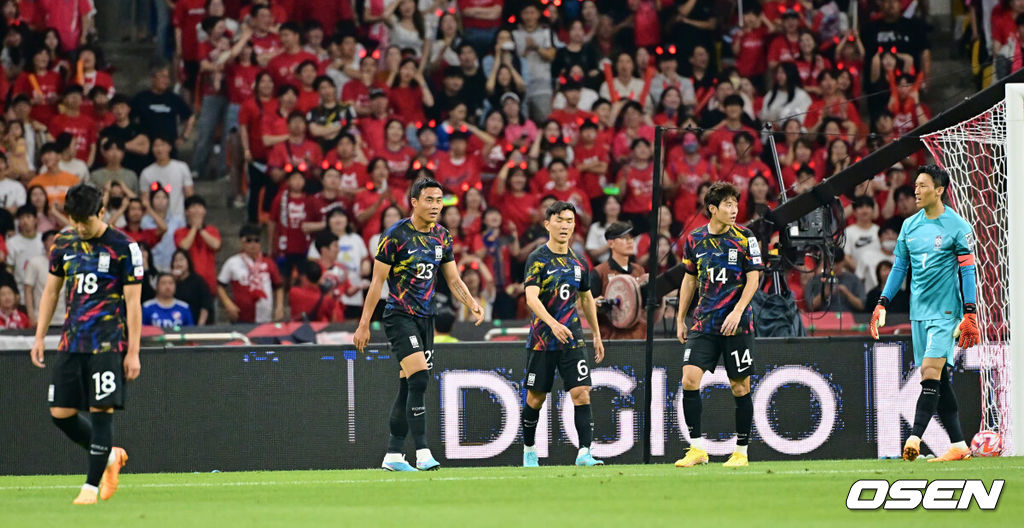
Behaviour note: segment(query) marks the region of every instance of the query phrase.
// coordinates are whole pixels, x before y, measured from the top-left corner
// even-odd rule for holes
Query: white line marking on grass
[[[606,466],[614,473],[598,472],[587,474],[568,475],[563,473],[538,475],[534,474],[491,476],[435,477],[427,479],[406,478],[311,480],[268,481],[200,482],[165,483],[146,483],[134,484],[122,482],[119,489],[132,488],[198,488],[264,486],[289,485],[293,486],[314,485],[339,485],[389,483],[427,483],[441,481],[461,482],[466,481],[490,481],[577,478],[674,478],[718,476],[737,476],[748,477],[752,475],[829,475],[875,473],[879,468],[840,470],[793,470],[765,472],[755,466],[753,470],[742,470],[713,472],[697,470],[655,473],[636,473],[620,474],[615,470],[615,466]],[[79,489],[81,485],[50,485],[48,486],[0,486],[0,491]],[[927,471],[940,472],[966,472],[973,469],[962,464],[942,467],[929,467]],[[1022,470],[1024,466],[1003,466],[993,469],[1006,470]]]

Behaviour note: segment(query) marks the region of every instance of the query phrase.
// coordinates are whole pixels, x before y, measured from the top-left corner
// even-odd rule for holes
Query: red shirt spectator
[[[16,78],[13,89],[13,95],[24,94],[31,98],[32,104],[31,117],[47,126],[56,112],[55,106],[60,94],[63,92],[63,83],[60,74],[51,70],[47,67],[48,55],[44,50],[33,57],[34,62],[43,64],[42,68],[38,68],[34,71],[24,71]]]
[[[270,259],[263,255],[253,258],[243,251],[227,259],[219,274],[218,281],[225,286],[230,288],[230,299],[240,309],[236,322],[242,323],[271,322],[274,305],[274,291],[282,286],[283,282],[276,264]]]
[[[369,188],[365,188],[356,195],[353,211],[357,217],[371,210],[380,198],[380,204],[371,215],[362,222],[361,234],[367,242],[373,235],[381,232],[380,213],[392,205],[405,203],[406,197],[404,192],[393,187],[388,187],[382,192],[386,195],[381,199],[380,192],[371,184]]]
[[[388,104],[394,115],[402,121],[403,125],[408,125],[409,123],[422,122],[426,121],[423,104],[423,89],[417,85],[403,87],[399,86],[391,88],[388,93]]]
[[[588,145],[586,141],[581,141],[574,149],[574,156],[573,167],[579,174],[579,184],[591,199],[604,195],[604,187],[609,184],[606,176],[610,159],[610,154],[607,144],[592,142]],[[586,170],[594,167],[605,170]]]
[[[562,128],[562,136],[568,139],[571,144],[577,144],[579,136],[580,127],[584,122],[595,118],[594,113],[576,109],[564,108],[566,109],[556,109],[549,115],[549,119],[554,120],[560,124]]]
[[[736,69],[742,77],[756,77],[764,74],[766,70],[766,44],[770,36],[768,29],[761,24],[757,27],[746,27],[737,38],[739,51],[736,55]]]
[[[410,184],[406,179],[405,176],[413,161],[417,155],[417,151],[404,143],[394,151],[391,147],[386,147],[378,152],[374,152],[375,155],[384,159],[387,163],[389,171],[388,185],[404,193]]]
[[[196,274],[205,279],[212,292],[216,290],[217,284],[215,259],[221,237],[218,229],[211,225],[203,225],[200,230],[216,240],[218,244],[216,249],[210,246],[206,239],[198,232],[193,235],[193,229],[189,227],[178,228],[174,234],[175,244],[179,247],[187,250],[192,260]],[[193,239],[191,245],[183,244],[189,236]]]
[[[268,155],[267,162],[268,166],[273,168],[284,169],[287,164],[290,164],[297,169],[300,164],[305,163],[307,167],[307,174],[310,174],[312,169],[320,165],[322,157],[319,145],[313,141],[308,139],[304,139],[299,143],[295,143],[291,140],[287,140],[276,145],[271,149]]]
[[[296,51],[291,53],[283,51],[268,62],[266,69],[274,79],[276,86],[281,86],[288,83],[298,86],[299,82],[295,71],[298,65],[308,60],[310,61],[317,62],[316,56],[300,48]]]
[[[264,116],[276,114],[277,104],[276,99],[262,100],[255,97],[245,101],[242,105],[239,112],[239,124],[246,126],[248,137],[248,144],[253,160],[262,161],[267,160],[268,150],[262,141]]]
[[[753,158],[749,157],[745,162],[735,161],[723,165],[717,179],[723,181],[733,184],[742,195],[746,195],[750,179],[757,175],[760,175],[770,180],[772,173],[766,164],[757,158]]]
[[[255,35],[250,38],[253,48],[253,52],[256,57],[259,57],[265,55],[272,55],[282,48],[280,38],[276,33],[267,33],[266,35],[260,36]]]
[[[245,106],[244,105],[255,97],[254,88],[257,75],[262,69],[255,65],[251,64],[245,65],[236,63],[228,66],[227,70],[228,96],[231,103]]]
[[[147,247],[152,248],[160,242],[160,237],[158,237],[156,229],[145,229],[141,228],[133,229],[126,225],[125,227],[120,229],[124,233],[137,242],[143,243],[147,245]]]
[[[76,158],[88,163],[90,153],[97,140],[98,129],[95,121],[90,117],[77,111],[73,116],[65,113],[53,117],[50,123],[50,133],[55,136],[65,132],[70,134],[74,137],[75,151]]]
[[[270,8],[274,25],[275,24],[281,24],[287,22],[289,19],[289,11],[278,2],[274,2],[273,4],[270,4]],[[239,12],[239,20],[243,20],[250,16],[252,10],[255,4],[250,4],[241,8]]]
[[[73,51],[80,45],[82,38],[83,23],[85,19],[95,14],[95,8],[90,0],[35,0],[35,22],[34,26],[40,28],[54,28],[58,33],[62,51],[66,53]]]
[[[706,156],[714,157],[720,169],[725,163],[737,159],[737,154],[733,142],[734,136],[741,131],[745,131],[752,135],[754,142],[752,154],[756,156],[760,154],[762,147],[759,138],[759,133],[750,127],[744,126],[737,130],[731,130],[724,125],[713,132],[708,139],[705,151]]]
[[[642,165],[631,164],[623,168],[620,173],[620,187],[624,189],[625,198],[622,205],[622,212],[629,214],[648,213],[651,209],[653,196],[653,164],[648,160]]]
[[[458,10],[462,16],[462,23],[464,28],[481,29],[494,29],[500,27],[503,21],[501,16],[504,5],[504,0],[457,0],[457,4]],[[498,14],[492,18],[485,18],[481,16],[480,10],[494,11]]]
[[[180,50],[183,59],[187,61],[199,61],[201,57],[198,39],[197,27],[206,16],[206,0],[178,0],[174,8],[172,21],[176,31],[180,33]]]
[[[784,34],[777,36],[772,42],[769,48],[768,53],[767,60],[772,63],[787,62],[795,61],[799,55],[798,34],[788,37]]]
[[[25,313],[15,307],[13,307],[10,311],[5,313],[4,310],[0,309],[0,329],[30,329],[30,321]]]
[[[343,320],[343,313],[336,297],[330,293],[322,293],[318,284],[311,284],[304,278],[301,284],[292,287],[288,293],[289,305],[293,321],[303,321],[305,315],[309,321],[326,322],[339,322]],[[316,313],[312,312],[316,309]]]
[[[319,211],[319,204],[317,199],[302,192],[301,189],[304,184],[301,179],[295,186],[291,185],[292,179],[299,180],[298,176],[289,179],[289,188],[283,188],[274,201],[271,209],[270,220],[274,225],[273,250],[275,254],[306,254],[310,244],[310,235],[302,229],[302,223],[315,221]],[[294,190],[297,185],[299,191]]]
[[[709,160],[700,156],[699,152],[688,157],[681,147],[677,147],[669,152],[666,170],[667,174],[672,178],[677,186],[677,191],[672,203],[673,215],[675,219],[687,219],[695,212],[697,192],[701,183],[716,180],[716,171]]]

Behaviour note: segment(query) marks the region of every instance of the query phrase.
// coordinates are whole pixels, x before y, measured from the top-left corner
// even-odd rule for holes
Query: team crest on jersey
[[[574,279],[577,281],[581,280],[581,267],[579,266],[574,266]]]
[[[98,258],[97,271],[101,273],[109,272],[110,266],[110,254],[105,252],[101,252]]]
[[[728,255],[728,263],[731,264],[737,264],[738,260],[738,250],[736,249],[730,249]]]
[[[441,245],[436,245],[435,248],[435,259],[437,260],[441,260],[442,258],[442,254],[443,250]]]
[[[409,336],[410,343],[413,348],[416,349],[420,347],[417,336],[413,335]]]
[[[936,249],[937,250],[941,248],[942,244],[942,235],[937,235],[934,242],[934,249]]]
[[[964,236],[966,247],[972,254],[975,250],[975,238],[972,232],[967,232]]]

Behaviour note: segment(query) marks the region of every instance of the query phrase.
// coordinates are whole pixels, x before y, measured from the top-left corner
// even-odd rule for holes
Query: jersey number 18
[[[75,275],[76,287],[75,289],[76,293],[95,294],[98,290],[98,278],[96,274],[92,273],[80,273]]]

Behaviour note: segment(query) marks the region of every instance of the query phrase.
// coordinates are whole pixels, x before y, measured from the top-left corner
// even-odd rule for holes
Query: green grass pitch
[[[142,526],[151,527],[253,527],[400,526],[404,528],[486,526],[558,528],[577,526],[617,526],[633,528],[652,526],[930,526],[966,526],[965,521],[992,523],[985,526],[1024,526],[1024,457],[973,460],[944,464],[887,460],[756,462],[744,469],[725,469],[719,463],[683,470],[667,465],[613,465],[591,468],[551,466],[528,470],[521,468],[451,468],[415,474],[388,473],[378,470],[254,472],[199,474],[131,474],[130,462],[122,476],[120,490],[111,501],[88,507],[71,506],[83,476],[0,477],[0,528],[49,527],[69,528]],[[987,488],[993,479],[1006,479],[997,510],[981,512],[974,503],[970,512],[882,511],[849,512],[844,504],[852,482],[859,479],[984,479]]]

